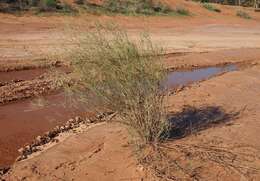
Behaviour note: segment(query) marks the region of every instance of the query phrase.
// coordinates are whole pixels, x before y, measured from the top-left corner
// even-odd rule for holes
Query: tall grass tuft
[[[237,11],[236,15],[239,17],[246,19],[252,19],[252,17],[247,13],[243,11],[239,10],[240,11]]]
[[[176,10],[175,10],[178,15],[186,16],[190,16],[191,14],[189,10],[182,7],[177,7]]]
[[[80,38],[76,38],[77,50],[72,53],[72,57],[75,76],[77,77],[78,82],[69,90],[79,97],[79,100],[92,106],[98,108],[102,107],[118,114],[121,122],[128,126],[143,143],[156,143],[161,141],[167,132],[168,125],[166,118],[165,110],[163,103],[165,95],[160,86],[161,82],[164,78],[166,73],[160,63],[158,55],[163,51],[155,47],[152,43],[148,35],[143,35],[139,40],[131,41],[126,32],[117,27],[111,26],[98,26],[95,30],[90,32],[81,34]]]
[[[211,4],[209,3],[202,3],[202,7],[203,7],[208,10],[211,11],[220,13],[222,11]]]

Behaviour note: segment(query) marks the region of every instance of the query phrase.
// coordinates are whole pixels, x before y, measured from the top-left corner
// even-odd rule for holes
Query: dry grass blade
[[[212,178],[216,178],[218,174],[225,173],[228,175],[231,174],[240,178],[252,179],[254,175],[258,173],[260,169],[256,164],[260,159],[258,155],[256,150],[245,146],[223,147],[214,145],[206,144],[170,144],[161,145],[155,149],[151,149],[148,154],[142,157],[142,162],[147,165],[153,170],[154,170],[157,176],[163,180],[210,180],[209,177],[215,174]],[[208,166],[213,166],[218,169],[218,173],[204,173]],[[246,149],[247,151],[245,154],[241,149]]]

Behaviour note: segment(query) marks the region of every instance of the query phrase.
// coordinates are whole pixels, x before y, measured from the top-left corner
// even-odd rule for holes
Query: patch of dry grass
[[[122,123],[128,125],[132,133],[137,136],[142,143],[153,143],[160,142],[162,138],[166,135],[168,124],[166,120],[166,113],[163,104],[165,93],[161,91],[160,84],[161,80],[165,78],[165,72],[159,60],[158,56],[162,50],[154,46],[148,35],[142,35],[138,41],[131,41],[125,31],[115,26],[97,26],[94,31],[81,34],[72,39],[77,42],[78,46],[72,53],[72,59],[74,70],[74,74],[78,79],[78,83],[68,89],[70,93],[79,98],[78,100],[89,104],[92,108],[103,107],[118,114]]]

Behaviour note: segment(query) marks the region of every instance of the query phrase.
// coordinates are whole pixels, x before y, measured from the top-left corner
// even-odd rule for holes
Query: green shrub
[[[239,17],[246,19],[251,19],[251,16],[247,13],[243,11],[239,10],[240,11],[237,11],[236,15]]]
[[[74,0],[75,3],[81,5],[85,4],[84,3],[84,0]]]
[[[0,1],[0,12],[9,12],[22,11],[26,10],[32,5],[34,1],[30,0],[19,0],[21,1],[13,0],[4,0]]]
[[[73,51],[71,55],[73,61],[74,73],[79,82],[69,89],[69,92],[78,97],[77,101],[81,101],[95,108],[103,108],[117,113],[121,122],[129,126],[143,143],[157,142],[162,139],[162,134],[166,132],[168,125],[166,121],[166,114],[163,106],[163,102],[165,95],[161,89],[160,84],[165,77],[165,73],[164,69],[160,63],[158,54],[162,53],[161,50],[153,46],[148,36],[144,36],[138,41],[133,42],[128,37],[126,32],[117,28],[98,27],[95,31],[77,35],[81,38],[73,38],[78,46],[77,50]]]
[[[57,6],[57,1],[55,0],[40,0],[39,5],[40,10],[42,11],[46,11],[55,10]]]
[[[203,3],[202,6],[210,11],[212,11],[220,13],[221,11],[221,10],[215,7],[211,4],[207,3]]]
[[[187,16],[189,16],[191,14],[190,11],[182,7],[177,7],[176,9],[176,13],[180,15]]]
[[[52,8],[56,8],[57,2],[56,0],[43,0],[44,4],[48,7]]]

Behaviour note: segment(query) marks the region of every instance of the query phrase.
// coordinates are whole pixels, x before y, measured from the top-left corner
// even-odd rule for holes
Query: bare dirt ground
[[[154,43],[165,48],[167,53],[164,63],[166,68],[174,70],[221,65],[229,63],[237,63],[241,66],[238,71],[227,73],[193,85],[171,95],[168,101],[169,107],[173,114],[180,116],[180,126],[186,126],[187,132],[173,135],[174,141],[165,144],[162,149],[167,153],[169,160],[177,160],[179,166],[169,168],[172,178],[178,178],[182,180],[260,180],[259,171],[260,166],[258,133],[260,129],[259,121],[259,107],[260,57],[260,28],[259,24],[260,15],[249,9],[245,9],[254,19],[245,20],[235,16],[236,12],[239,8],[217,5],[223,12],[219,14],[210,12],[197,3],[184,1],[167,0],[173,7],[180,5],[186,7],[195,15],[191,17],[132,17],[116,16],[116,17],[84,15],[74,17],[58,16],[40,17],[29,15],[18,17],[0,13],[0,97],[1,101],[0,110],[0,167],[12,164],[18,155],[17,148],[30,143],[32,139],[68,119],[74,114],[62,114],[68,110],[51,109],[56,106],[35,110],[32,106],[32,100],[19,100],[28,97],[33,97],[42,93],[49,93],[41,89],[49,86],[45,79],[38,79],[42,74],[46,73],[45,68],[50,66],[55,67],[58,61],[67,64],[67,60],[61,56],[71,45],[64,33],[68,24],[79,25],[81,29],[88,30],[92,28],[95,21],[108,22],[113,21],[125,27],[132,38],[136,38],[141,31],[148,30]],[[5,180],[47,180],[58,180],[62,178],[66,180],[138,180],[145,179],[152,180],[151,175],[147,176],[135,159],[124,128],[116,124],[105,124],[72,136],[48,150],[31,159],[15,163],[11,172]],[[58,111],[62,116],[52,117]],[[48,58],[55,54],[55,60]],[[194,126],[190,127],[190,120]],[[184,120],[185,115],[189,120]],[[7,104],[8,100],[12,102]],[[186,109],[181,109],[190,106]]]
[[[45,180],[91,180],[95,181],[102,180],[106,181],[117,180],[148,180],[142,167],[138,165],[138,163],[129,144],[129,139],[126,132],[126,129],[120,125],[112,123],[114,124],[104,124],[96,126],[82,133],[80,133],[70,137],[63,142],[51,148],[47,152],[43,152],[40,157],[34,157],[28,162],[21,162],[17,164],[15,170],[17,170],[5,179],[9,180]]]
[[[191,174],[196,174],[192,177],[202,180],[260,180],[260,175],[259,171],[260,167],[260,147],[257,135],[260,129],[259,116],[259,73],[259,66],[255,66],[239,71],[231,72],[191,86],[186,88],[175,95],[170,96],[169,101],[169,105],[173,112],[179,112],[179,116],[183,118],[179,123],[180,127],[186,127],[187,131],[174,136],[175,141],[166,144],[168,148],[163,148],[169,153],[176,148],[178,155],[171,155],[172,158],[176,158],[176,161],[179,162],[183,170],[177,170],[173,168],[171,171],[179,173],[181,178],[190,178]],[[191,107],[183,111],[182,108],[188,106]],[[190,123],[194,125],[189,127]]]

